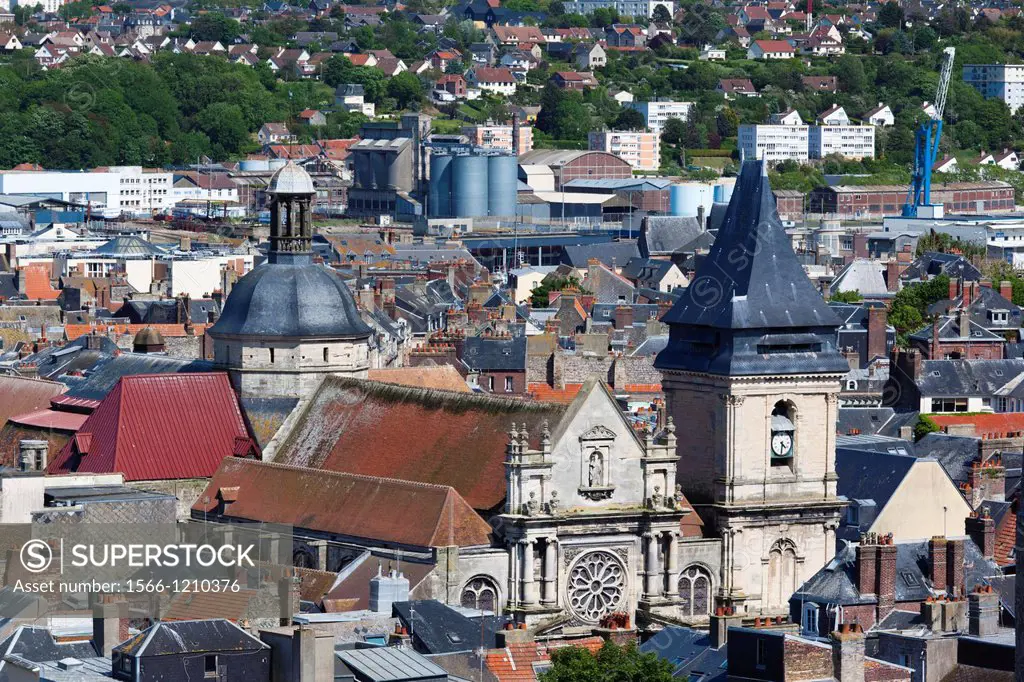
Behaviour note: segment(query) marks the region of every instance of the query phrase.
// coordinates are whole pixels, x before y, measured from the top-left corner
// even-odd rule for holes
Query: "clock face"
[[[784,456],[790,453],[792,446],[792,434],[785,432],[774,432],[771,441],[771,445],[772,453],[777,456]]]

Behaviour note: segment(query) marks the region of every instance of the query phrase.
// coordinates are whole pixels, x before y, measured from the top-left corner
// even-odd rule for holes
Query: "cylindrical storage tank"
[[[386,155],[384,152],[375,151],[371,153],[371,163],[373,171],[373,179],[375,188],[380,189],[385,189],[388,185],[388,167]]]
[[[279,169],[284,167],[287,163],[287,159],[271,159],[267,161],[268,166],[268,170],[273,171],[279,170]]]
[[[374,185],[371,160],[371,156],[369,152],[359,151],[354,154],[355,180],[356,185],[365,189],[372,189]]]
[[[249,159],[245,160],[242,160],[239,165],[241,171],[247,171],[258,172],[269,171],[270,167],[270,161],[267,159]]]
[[[430,180],[428,186],[429,215],[433,217],[451,217],[452,185],[452,156],[447,154],[441,154],[434,152],[431,157],[430,166]]]
[[[698,212],[697,208],[700,204],[701,197],[700,186],[693,184],[685,184],[681,185],[672,185],[670,191],[670,213],[674,216],[696,216]]]
[[[403,184],[402,179],[403,171],[400,160],[401,156],[396,152],[389,152],[386,156],[388,178],[387,179],[387,185],[389,189],[403,189]]]
[[[684,195],[684,186],[682,185],[674,184],[669,187],[670,215],[675,216],[680,216],[684,215],[683,208],[685,198]]]
[[[488,203],[487,199],[488,191],[488,157],[472,154],[454,156],[452,170],[452,212],[454,217],[481,217],[487,215]]]
[[[716,195],[714,199],[715,202],[724,203],[728,203],[731,199],[735,186],[736,178],[722,178],[716,186]],[[721,196],[719,198],[718,193],[720,189]]]
[[[515,216],[517,199],[518,177],[518,164],[516,156],[502,154],[488,157],[487,200],[489,216],[507,217],[511,218]]]

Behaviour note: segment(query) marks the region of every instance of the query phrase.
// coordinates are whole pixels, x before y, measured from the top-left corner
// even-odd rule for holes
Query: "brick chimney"
[[[946,590],[947,586],[947,543],[945,537],[937,536],[929,539],[929,560],[931,577],[934,589],[939,590]]]
[[[1009,281],[1001,281],[999,285],[999,293],[1001,296],[1011,302],[1013,293],[1012,288],[1012,283]]]
[[[897,292],[899,288],[899,280],[900,268],[899,263],[896,259],[891,259],[887,262],[885,275],[887,290],[889,292]]]
[[[961,597],[964,592],[964,547],[962,539],[952,539],[947,541],[947,590],[955,597]]]
[[[970,313],[968,308],[965,306],[958,311],[958,321],[959,335],[961,339],[969,339],[971,335]]]
[[[867,361],[870,363],[874,358],[887,356],[886,336],[887,310],[884,306],[871,306],[868,310],[867,349]]]
[[[830,638],[832,649],[832,662],[833,672],[832,677],[839,682],[865,682],[865,636],[863,630],[858,623],[840,625],[839,630],[831,633]]]
[[[999,501],[1005,501],[1005,469],[1002,465],[1000,457],[996,456],[983,463],[977,461],[973,462],[968,475],[968,488],[965,493],[972,508],[977,509],[984,500]]]
[[[978,284],[974,282],[964,282],[962,289],[962,297],[961,308],[968,308],[972,303],[974,299],[974,288]]]
[[[720,649],[727,643],[729,627],[738,627],[742,626],[742,616],[737,615],[733,607],[727,607],[719,606],[711,617],[709,633],[712,648]]]
[[[990,560],[994,557],[995,547],[995,527],[994,520],[990,516],[987,508],[982,508],[980,515],[968,517],[965,521],[965,525],[966,533],[979,548],[985,558]]]
[[[892,536],[890,535],[883,539],[884,543],[877,546],[878,557],[877,562],[877,581],[876,594],[878,606],[878,621],[882,620],[895,608],[895,592],[897,548],[893,543]]]
[[[949,283],[948,296],[949,300],[954,300],[958,297],[960,290],[960,285],[962,284],[962,280],[950,279]]]
[[[867,544],[866,540],[859,545],[856,550],[857,562],[857,585],[858,591],[862,594],[874,594],[877,587],[877,555],[876,546],[872,544]]]
[[[630,305],[620,305],[615,308],[614,314],[615,316],[614,325],[615,329],[621,330],[632,326],[634,319],[633,307]]]

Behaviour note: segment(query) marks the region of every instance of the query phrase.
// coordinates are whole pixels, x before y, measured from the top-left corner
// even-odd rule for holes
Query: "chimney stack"
[[[869,363],[877,357],[887,357],[887,309],[883,306],[873,306],[868,308],[867,351],[867,362]]]
[[[127,620],[122,629],[122,613],[125,603],[121,601],[111,601],[114,595],[97,595],[100,601],[93,606],[93,644],[98,654],[104,657],[110,657],[114,647],[127,638]]]
[[[737,615],[733,607],[718,606],[711,617],[709,634],[712,647],[717,650],[725,646],[728,640],[728,629],[731,627],[740,627],[742,624],[742,616]]]
[[[985,637],[997,634],[999,627],[999,615],[1000,609],[998,593],[989,585],[978,586],[968,597],[968,633],[975,637]]]
[[[633,325],[634,319],[633,309],[631,305],[620,305],[615,308],[615,323],[614,327],[618,330],[625,329]]]
[[[945,537],[937,536],[931,538],[929,542],[929,558],[931,577],[934,589],[939,590],[946,590],[947,586],[947,543]]]
[[[887,290],[889,292],[897,292],[899,288],[899,278],[900,270],[898,261],[893,258],[888,261],[886,265],[886,272],[885,274]]]
[[[995,526],[994,521],[990,516],[987,508],[983,508],[979,516],[973,516],[966,519],[965,524],[967,534],[980,549],[984,558],[991,560],[994,556],[995,548]]]
[[[1008,301],[1013,301],[1013,283],[1005,280],[999,283],[999,295],[1006,299]]]
[[[859,623],[841,625],[838,631],[831,633],[833,677],[838,682],[865,682],[865,635]]]
[[[962,596],[964,592],[964,547],[962,539],[952,539],[947,541],[947,589],[953,597],[958,598]]]

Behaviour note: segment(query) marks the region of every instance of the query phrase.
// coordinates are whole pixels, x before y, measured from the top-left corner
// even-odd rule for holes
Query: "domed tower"
[[[164,353],[166,348],[166,342],[162,334],[156,329],[152,327],[145,327],[136,334],[133,341],[133,352],[143,354],[160,353]]]
[[[310,205],[315,192],[311,178],[305,170],[290,162],[274,174],[266,191],[271,198],[270,248],[267,261],[252,270],[233,287],[219,319],[209,331],[214,343],[215,362],[228,371],[237,390],[243,395],[262,397],[300,397],[311,392],[325,375],[333,373],[364,377],[370,360],[368,341],[372,331],[361,319],[352,295],[339,275],[331,269],[312,263],[312,225]]]

